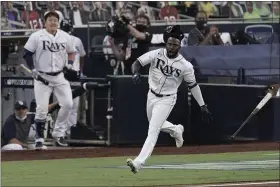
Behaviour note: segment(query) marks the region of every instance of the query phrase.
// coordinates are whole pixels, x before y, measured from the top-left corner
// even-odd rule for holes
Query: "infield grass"
[[[52,160],[30,161],[22,161],[2,162],[2,186],[91,186],[152,186],[159,185],[192,184],[213,183],[226,182],[249,181],[279,180],[279,166],[275,169],[237,170],[201,170],[197,169],[193,170],[181,169],[143,169],[136,175],[130,172],[129,168],[116,168],[119,166],[125,166],[127,157],[108,157],[106,158],[76,159]],[[196,163],[231,161],[244,161],[279,160],[279,155],[275,152],[253,152],[231,153],[213,154],[181,155],[159,156],[152,156],[146,165],[174,165]]]

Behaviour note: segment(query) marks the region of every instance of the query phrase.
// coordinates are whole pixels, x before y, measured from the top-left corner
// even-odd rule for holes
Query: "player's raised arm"
[[[23,57],[25,60],[28,67],[32,72],[32,77],[36,79],[38,75],[38,73],[35,69],[33,58],[33,56],[35,53],[38,46],[38,43],[36,37],[36,33],[35,33],[31,35],[28,40],[24,47],[24,53]]]
[[[74,65],[76,51],[74,43],[74,40],[73,42],[70,35],[67,36],[69,36],[67,40],[67,44],[66,51],[68,54],[68,62],[67,67],[68,69],[72,69],[73,63]]]
[[[27,42],[24,47],[24,53],[23,57],[26,61],[27,65],[28,66],[30,70],[32,70],[36,67],[34,67],[33,57],[32,57],[36,51],[37,45],[36,35],[34,34],[32,34],[29,38]]]
[[[81,76],[83,76],[83,72],[82,74],[83,71],[84,63],[84,58],[86,54],[85,49],[84,51],[84,46],[81,40],[78,38],[79,42],[78,49],[80,53],[80,68]]]
[[[140,68],[153,62],[155,57],[159,50],[155,50],[148,52],[142,55],[133,63],[131,68],[133,76],[133,82],[136,84],[140,82],[140,74],[138,73],[140,69]]]
[[[157,53],[159,52],[159,49],[155,50],[154,50],[146,53],[137,58],[137,60],[133,63],[132,68],[132,73],[134,74],[139,73],[137,72],[141,69],[140,68],[153,62]]]
[[[117,44],[116,44],[114,39],[110,36],[108,36],[108,41],[110,45],[112,50],[115,57],[118,61],[124,61],[125,59],[125,49],[126,47],[124,43],[122,42],[121,42]]]
[[[206,104],[205,103],[202,95],[201,90],[199,86],[196,81],[195,75],[194,74],[194,70],[192,66],[190,65],[185,72],[184,76],[184,80],[186,81],[191,92],[193,96],[201,108],[202,116],[203,121],[209,124],[212,119],[211,113],[209,111]]]
[[[142,67],[140,61],[137,59],[132,65],[132,71],[133,75],[138,73],[141,67]]]

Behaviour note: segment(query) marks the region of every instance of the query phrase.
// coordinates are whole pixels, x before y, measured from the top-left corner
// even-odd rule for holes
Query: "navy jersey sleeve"
[[[4,125],[3,130],[3,139],[7,141],[8,141],[16,137],[16,128],[14,123],[12,119],[10,118],[8,119],[7,119]]]

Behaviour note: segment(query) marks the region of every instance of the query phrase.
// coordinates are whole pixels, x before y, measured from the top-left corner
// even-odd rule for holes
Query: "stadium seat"
[[[270,25],[249,25],[245,27],[245,33],[246,33],[252,37],[253,37],[257,40],[264,39],[262,38],[267,38],[271,36],[273,32],[273,27]]]

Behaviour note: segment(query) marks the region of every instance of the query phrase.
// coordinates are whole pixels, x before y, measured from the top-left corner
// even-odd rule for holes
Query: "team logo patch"
[[[173,27],[174,26],[168,26],[166,29],[166,33],[170,33],[172,31]]]
[[[66,43],[52,43],[49,41],[47,41],[43,40],[43,50],[48,50],[52,52],[58,52],[62,50],[65,50],[66,48]]]
[[[156,63],[156,68],[160,70],[165,76],[170,77],[172,76],[179,77],[182,71],[181,70],[174,67],[170,66],[167,64],[166,63],[166,62],[160,59],[158,59]]]

